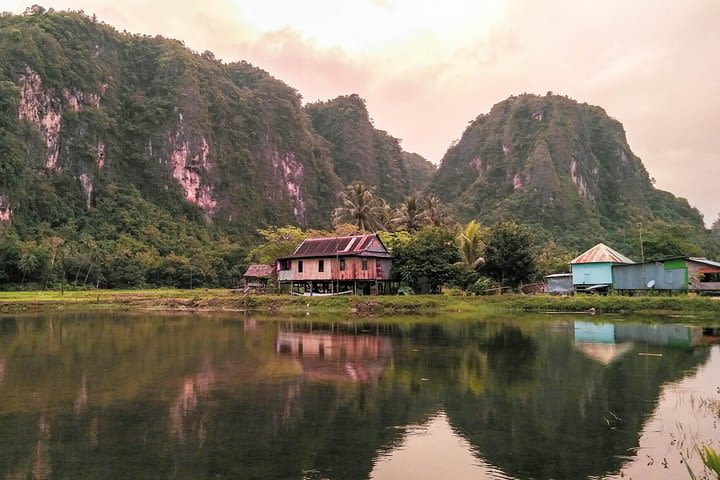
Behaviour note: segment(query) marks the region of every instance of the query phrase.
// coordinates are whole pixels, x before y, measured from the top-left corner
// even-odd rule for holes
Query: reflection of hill
[[[563,478],[570,479],[600,476],[618,469],[621,463],[618,456],[631,454],[631,449],[637,446],[639,433],[646,418],[651,413],[662,384],[680,377],[707,360],[707,354],[665,349],[662,357],[623,356],[609,367],[584,359],[569,341],[560,342],[548,338],[539,340],[536,362],[542,366],[533,370],[531,377],[515,383],[512,389],[487,388],[481,396],[466,394],[446,397],[445,405],[452,424],[475,446],[483,457],[509,474],[524,478]]]

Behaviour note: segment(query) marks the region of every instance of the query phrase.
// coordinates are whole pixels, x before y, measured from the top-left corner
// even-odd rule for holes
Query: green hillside
[[[685,200],[656,189],[640,159],[632,153],[621,123],[607,115],[603,108],[579,103],[566,97],[549,94],[544,97],[524,94],[511,97],[495,105],[488,114],[479,115],[468,127],[460,140],[447,151],[430,187],[430,191],[455,208],[461,220],[475,218],[487,223],[512,218],[533,226],[538,236],[579,250],[604,241],[640,259],[639,234],[643,228],[648,249],[646,257],[687,254],[718,254],[718,245],[704,226],[701,214]]]
[[[207,52],[199,56],[185,48],[180,42],[163,38],[122,34],[79,13],[47,13],[35,6],[35,13],[0,18],[0,77],[2,92],[2,150],[10,157],[0,190],[17,223],[63,222],[68,220],[45,208],[30,208],[40,202],[70,210],[65,217],[77,218],[94,205],[110,183],[134,187],[147,200],[175,215],[212,220],[237,232],[253,231],[257,226],[281,223],[324,225],[339,185],[327,150],[312,129],[296,91],[246,62],[223,64]]]
[[[330,143],[331,155],[336,171],[345,185],[358,181],[375,188],[378,194],[392,204],[398,204],[406,195],[425,189],[436,169],[434,165],[417,154],[403,152],[397,139],[373,126],[364,102],[357,94],[341,96],[329,101],[309,104],[305,106],[315,129]]]

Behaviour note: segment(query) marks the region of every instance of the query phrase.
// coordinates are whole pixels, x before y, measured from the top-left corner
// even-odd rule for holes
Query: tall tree
[[[426,223],[424,212],[425,212],[423,203],[416,194],[411,194],[406,197],[400,205],[396,212],[393,222],[396,227],[410,231],[419,231]]]
[[[346,223],[356,225],[359,230],[374,231],[383,227],[381,222],[382,216],[381,208],[375,196],[373,189],[366,187],[362,182],[354,182],[346,188],[346,190],[340,193],[341,206],[335,209],[332,216],[332,220],[334,225]]]
[[[435,227],[453,227],[456,223],[452,213],[447,206],[444,205],[438,196],[434,195],[430,195],[423,199],[423,220],[425,225]]]
[[[483,252],[485,247],[482,237],[482,230],[479,223],[473,220],[466,225],[464,229],[460,232],[456,238],[461,259],[464,265],[470,269],[475,269],[484,264]]]
[[[514,222],[501,222],[491,226],[485,250],[486,270],[489,276],[504,286],[517,287],[532,280],[536,272],[536,263],[532,248],[532,237],[529,229]]]

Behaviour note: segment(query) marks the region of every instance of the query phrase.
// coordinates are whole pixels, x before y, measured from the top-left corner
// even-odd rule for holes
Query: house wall
[[[547,289],[548,293],[564,294],[568,294],[573,292],[573,288],[572,277],[569,275],[565,276],[559,277],[545,277],[547,285]]]
[[[291,270],[279,271],[279,281],[324,281],[337,280],[341,281],[356,280],[386,280],[390,278],[392,263],[391,259],[366,257],[367,261],[367,269],[363,270],[361,257],[332,257],[324,259],[324,272],[318,272],[319,258],[291,259]],[[339,267],[341,258],[345,259],[345,268],[342,272]],[[299,272],[299,261],[303,261],[303,272]]]
[[[704,264],[698,263],[691,260],[684,260],[687,266],[687,272],[688,276],[689,288],[692,291],[720,291],[720,282],[700,282],[703,272],[708,270],[708,266]]]
[[[685,268],[679,268],[669,269],[667,265],[660,262],[652,263],[624,265],[615,265],[612,267],[613,275],[613,287],[618,290],[668,290],[681,291],[687,289],[686,277],[687,273]],[[655,282],[652,288],[648,288],[647,284],[651,281]]]
[[[607,284],[609,285],[613,283],[612,272],[612,264],[608,262],[609,263],[598,263],[576,264],[572,265],[572,277],[574,285],[600,285]]]

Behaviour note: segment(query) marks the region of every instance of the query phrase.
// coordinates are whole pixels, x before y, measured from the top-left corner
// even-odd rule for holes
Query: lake
[[[471,318],[446,316],[371,320],[340,317],[331,322],[302,318],[205,314],[100,313],[0,316],[0,478],[221,478],[244,479],[483,479],[689,478],[683,459],[699,474],[703,468],[693,447],[704,442],[720,450],[720,348],[717,329],[682,326],[682,318],[655,324],[616,316],[562,315],[496,315]]]

